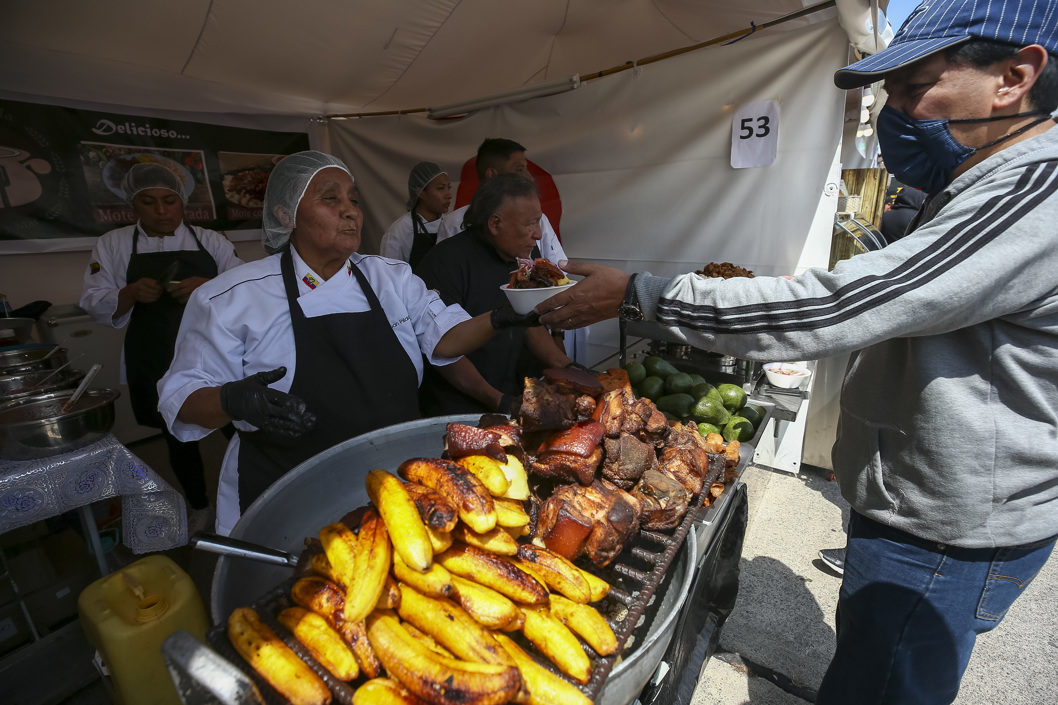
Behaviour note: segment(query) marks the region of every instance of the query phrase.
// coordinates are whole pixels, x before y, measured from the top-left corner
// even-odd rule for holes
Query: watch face
[[[630,304],[622,304],[619,310],[619,314],[622,319],[634,321],[638,321],[643,319],[643,313],[638,307]]]

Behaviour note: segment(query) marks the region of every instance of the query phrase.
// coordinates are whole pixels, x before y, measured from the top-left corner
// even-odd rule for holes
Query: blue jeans
[[[849,523],[844,575],[838,601],[836,653],[824,677],[815,702],[819,705],[939,705],[953,702],[978,635],[995,628],[1016,599],[1044,565],[1054,546],[1055,537],[1022,546],[1001,548],[967,549],[931,542],[874,521],[852,511]]]

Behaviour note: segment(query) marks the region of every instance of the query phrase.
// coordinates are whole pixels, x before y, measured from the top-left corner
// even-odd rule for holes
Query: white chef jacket
[[[126,275],[133,248],[133,234],[137,226],[141,228],[136,250],[140,253],[149,253],[191,250],[198,251],[191,227],[204,248],[216,261],[219,274],[242,264],[235,251],[234,245],[222,235],[214,231],[182,223],[171,237],[148,237],[138,223],[110,231],[99,237],[95,245],[83,278],[83,289],[79,305],[98,323],[117,328],[124,327],[130,320],[132,309],[116,319],[113,315],[117,308],[119,291],[127,285]],[[122,350],[120,382],[126,384],[124,354]]]
[[[568,259],[557,236],[546,215],[542,214],[540,221],[542,236],[538,244],[542,256],[557,265],[560,261]],[[448,238],[463,230],[463,217],[469,206],[465,206],[446,215],[438,233],[438,242]]]
[[[384,257],[408,262],[411,255],[414,239],[414,225],[412,219],[412,212],[407,212],[391,224],[382,238],[380,246],[380,254]],[[447,216],[443,215],[437,219],[431,222],[422,221],[426,231],[430,233],[437,234]]]
[[[288,393],[296,368],[296,348],[280,266],[279,253],[220,275],[195,291],[188,302],[170,369],[159,383],[159,410],[172,433],[181,441],[198,440],[213,430],[183,422],[176,417],[188,396],[197,389],[216,386],[285,365],[288,374],[270,387]],[[406,263],[377,256],[353,255],[351,259],[368,280],[399,340],[411,359],[421,384],[424,354],[433,365],[446,365],[458,359],[434,356],[434,349],[445,332],[470,317],[459,305],[446,306],[436,292],[427,289]],[[306,317],[367,311],[371,306],[348,266],[324,282],[291,247],[295,275],[298,279],[299,303]],[[239,518],[238,465],[239,438],[237,434],[230,442],[222,465],[217,507],[217,532],[227,536]],[[238,420],[235,427],[250,432],[256,427]]]

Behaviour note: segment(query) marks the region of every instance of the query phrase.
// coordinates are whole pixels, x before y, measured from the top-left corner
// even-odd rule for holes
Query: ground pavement
[[[749,490],[749,524],[741,564],[741,581],[736,606],[723,629],[717,654],[704,666],[692,705],[803,705],[813,699],[834,649],[834,614],[841,580],[818,560],[818,549],[844,546],[843,518],[849,509],[825,470],[804,466],[798,475],[752,467],[743,476]],[[1058,687],[1058,609],[1053,599],[1058,581],[1058,558],[1052,558],[996,630],[979,638],[956,704],[1027,705],[1057,702]]]

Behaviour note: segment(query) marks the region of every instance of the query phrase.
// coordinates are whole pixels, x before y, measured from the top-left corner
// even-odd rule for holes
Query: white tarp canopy
[[[177,4],[136,0],[46,0],[39,2],[4,2],[0,8],[0,91],[36,97],[47,103],[72,101],[168,111],[318,115],[417,108],[473,98],[568,75],[598,71],[766,23],[816,4],[819,0],[339,0],[183,0]],[[841,0],[841,4],[866,10],[869,0]],[[803,26],[813,18],[794,21]]]

